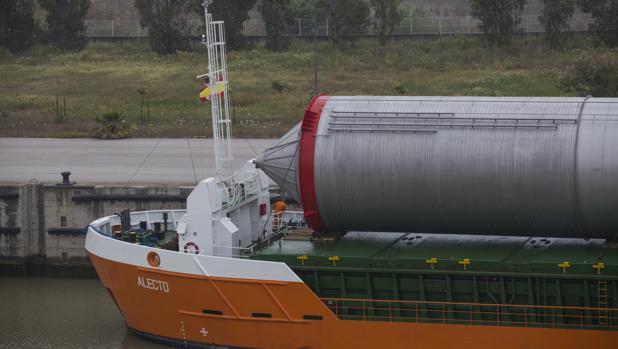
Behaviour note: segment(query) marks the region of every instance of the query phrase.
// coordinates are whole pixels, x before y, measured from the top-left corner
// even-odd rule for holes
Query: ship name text
[[[155,291],[167,293],[169,293],[169,285],[167,282],[159,280],[147,278],[145,278],[142,276],[138,276],[137,279],[138,287],[141,287]]]

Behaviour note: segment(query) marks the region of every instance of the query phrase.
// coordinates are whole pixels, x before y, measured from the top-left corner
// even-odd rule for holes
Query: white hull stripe
[[[121,241],[99,234],[89,227],[86,239],[86,250],[90,253],[99,257],[116,262],[146,268],[152,268],[147,261],[147,253],[154,251],[160,256],[160,266],[155,269],[171,272],[203,276],[241,279],[264,280],[291,282],[302,282],[298,276],[284,263],[232,258],[188,254],[144,246]]]

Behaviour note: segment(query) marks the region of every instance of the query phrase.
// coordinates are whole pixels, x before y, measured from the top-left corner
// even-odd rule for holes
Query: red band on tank
[[[329,97],[324,95],[320,95],[313,98],[304,115],[301,127],[299,154],[299,183],[301,203],[303,207],[305,219],[308,225],[316,231],[321,231],[326,228],[322,221],[317,206],[317,198],[315,188],[314,159],[315,159],[315,147],[317,130],[322,111]]]

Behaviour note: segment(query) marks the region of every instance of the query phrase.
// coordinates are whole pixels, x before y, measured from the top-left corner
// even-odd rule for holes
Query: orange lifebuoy
[[[184,252],[187,253],[199,254],[199,247],[196,243],[192,242],[187,242],[184,246]]]
[[[159,267],[161,261],[159,255],[155,252],[149,252],[147,256],[147,262],[153,267]]]

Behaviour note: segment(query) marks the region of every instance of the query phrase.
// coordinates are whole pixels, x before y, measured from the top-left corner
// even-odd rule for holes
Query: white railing
[[[281,221],[279,230],[257,241],[246,247],[217,245],[213,245],[213,255],[221,257],[250,258],[253,255],[258,251],[272,245],[274,243],[283,239],[290,233],[300,228],[306,228],[307,226],[304,221],[304,215],[302,211],[285,211],[281,216]],[[274,212],[271,212],[270,217],[274,217]]]
[[[394,34],[400,36],[431,35],[480,34],[480,20],[469,16],[465,17],[414,17],[406,16],[395,29]],[[148,37],[148,30],[140,25],[138,20],[86,20],[86,36],[94,38],[139,38]],[[288,35],[292,37],[304,37],[313,36],[315,27],[315,36],[326,37],[331,34],[331,23],[326,19],[314,21],[310,19],[293,19],[288,26]],[[523,15],[518,28],[520,33],[541,33],[545,31],[538,19],[538,15]],[[569,32],[579,32],[588,31],[588,26],[594,21],[589,14],[577,13],[570,20]],[[265,30],[264,23],[257,19],[250,19],[243,24],[243,33],[250,37],[265,37]],[[187,31],[191,36],[198,37],[203,34],[203,22],[196,20],[187,20]],[[374,30],[370,26],[367,31],[358,35],[374,35]]]
[[[147,230],[154,230],[154,223],[164,223],[163,213],[167,213],[167,230],[176,230],[178,223],[186,212],[186,210],[153,210],[151,211],[147,211],[131,212],[130,214],[131,226],[135,229],[139,228],[140,222],[145,221],[147,224]],[[103,235],[110,236],[112,235],[112,226],[121,224],[121,219],[119,214],[115,214],[113,215],[101,218],[91,223],[88,228]]]
[[[247,200],[257,197],[260,192],[260,185],[258,175],[257,173],[248,178],[240,179],[233,176],[228,177],[221,180],[224,192],[223,209],[226,210],[231,208]]]

